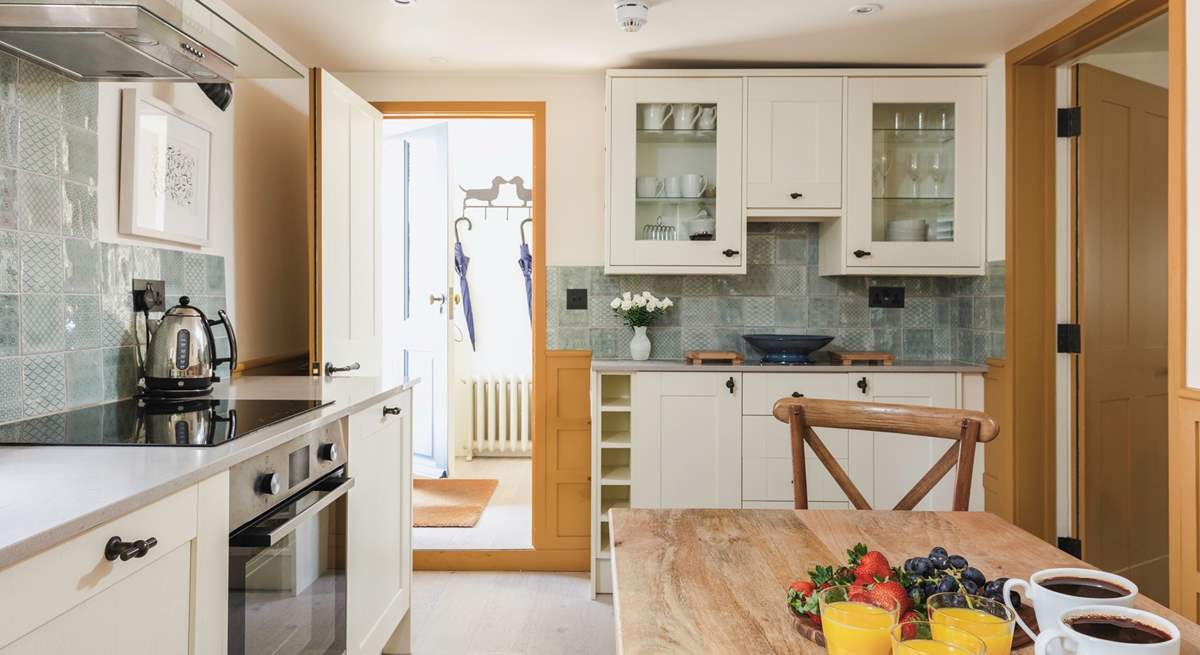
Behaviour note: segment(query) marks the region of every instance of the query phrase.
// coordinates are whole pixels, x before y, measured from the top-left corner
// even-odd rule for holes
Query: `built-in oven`
[[[344,474],[347,455],[342,423],[301,436],[232,468],[230,477],[229,608],[228,655],[317,655],[346,653],[346,502],[355,481]]]

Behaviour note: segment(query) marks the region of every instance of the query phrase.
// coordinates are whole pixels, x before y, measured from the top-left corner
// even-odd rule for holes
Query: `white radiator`
[[[468,461],[475,456],[531,456],[531,446],[530,380],[526,377],[508,376],[474,376],[463,381],[467,384],[470,409],[468,420]]]

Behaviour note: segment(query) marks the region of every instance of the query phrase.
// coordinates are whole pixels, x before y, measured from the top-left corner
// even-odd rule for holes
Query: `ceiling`
[[[853,15],[848,8],[859,0],[651,0],[650,23],[639,33],[628,34],[618,30],[612,0],[420,0],[412,7],[399,7],[389,0],[225,0],[303,63],[336,71],[469,71],[528,72],[596,70],[611,67],[834,64],[915,65],[983,64],[1089,3],[1085,0],[879,0],[886,8],[869,16]]]

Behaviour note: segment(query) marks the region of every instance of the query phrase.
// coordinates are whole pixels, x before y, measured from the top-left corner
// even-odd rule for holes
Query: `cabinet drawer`
[[[69,541],[0,571],[0,590],[26,590],[26,593],[0,593],[0,645],[7,644],[145,568],[195,538],[197,527],[197,488],[191,487],[134,512],[93,529]],[[128,541],[154,537],[159,543],[142,558],[108,561],[105,557],[106,542],[115,535]],[[128,609],[136,613],[138,609],[134,606]]]
[[[771,458],[743,458],[743,501],[750,500],[790,501],[793,497],[791,459]],[[819,501],[839,502],[848,500],[845,495],[820,461],[814,458],[806,458],[806,472],[808,480],[808,495],[810,502]],[[839,465],[848,470],[848,460],[838,459]]]
[[[769,416],[777,400],[799,393],[807,397],[825,399],[845,399],[847,391],[847,373],[748,373],[743,375],[743,414]]]
[[[351,435],[364,434],[372,434],[384,428],[400,422],[404,417],[400,414],[384,414],[384,408],[402,408],[401,397],[397,395],[383,400],[349,416],[349,430]]]

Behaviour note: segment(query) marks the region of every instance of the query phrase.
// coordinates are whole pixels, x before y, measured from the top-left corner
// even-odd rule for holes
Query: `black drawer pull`
[[[397,416],[401,415],[402,411],[400,407],[390,407],[384,406],[382,412],[385,417],[390,415]]]
[[[113,561],[119,558],[122,562],[130,559],[143,557],[158,543],[156,538],[152,537],[143,540],[139,539],[131,542],[125,542],[118,536],[114,536],[106,543],[105,554],[106,560]]]
[[[797,200],[804,197],[803,193],[796,192],[792,192],[790,195],[791,199],[796,200]]]
[[[864,395],[867,394],[868,388],[868,382],[866,377],[862,377],[856,384],[856,385],[861,391]]]
[[[869,251],[865,251],[860,249],[853,251],[853,255],[858,258],[862,258],[873,254]]]
[[[726,249],[721,253],[725,256],[730,258],[740,254],[740,251],[731,249]]]
[[[792,392],[791,397],[794,398],[800,398],[804,397],[804,394],[797,392]]]
[[[731,395],[734,394],[736,385],[734,378],[731,377],[726,381],[725,385]]]

